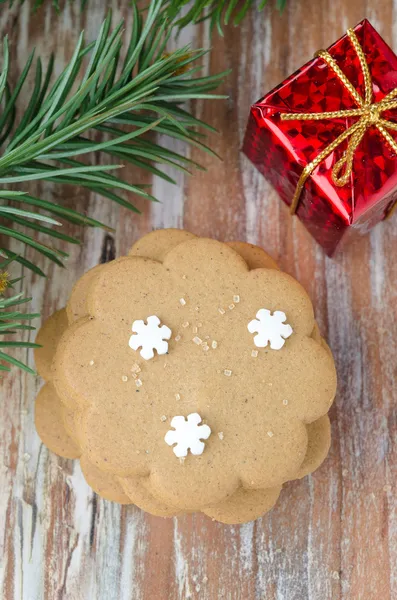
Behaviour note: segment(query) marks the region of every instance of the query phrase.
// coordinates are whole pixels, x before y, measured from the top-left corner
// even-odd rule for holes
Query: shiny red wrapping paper
[[[258,169],[273,185],[285,203],[290,205],[303,168],[342,133],[348,127],[357,121],[357,117],[312,121],[281,121],[280,112],[311,113],[357,108],[356,104],[338,77],[321,58],[314,58],[252,106],[242,150]],[[323,247],[327,254],[332,255],[339,246],[359,234],[365,233],[384,218],[397,199],[397,157],[375,127],[369,127],[355,153],[350,182],[341,188],[332,181],[332,167],[343,155],[347,146],[346,140],[316,168],[306,183],[300,198],[296,213],[313,236]],[[354,30],[364,51],[372,79],[374,102],[378,102],[397,86],[397,57],[368,21],[364,19]],[[364,98],[365,93],[363,76],[358,57],[346,34],[328,49],[330,53],[349,80]],[[384,113],[384,118],[397,123],[397,108]],[[392,136],[397,140],[397,132],[392,132]]]

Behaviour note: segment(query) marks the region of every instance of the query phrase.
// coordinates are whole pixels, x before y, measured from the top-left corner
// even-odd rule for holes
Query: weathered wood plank
[[[333,441],[329,459],[314,476],[287,486],[276,508],[268,516],[241,527],[222,526],[200,515],[169,520],[154,518],[133,507],[122,508],[98,499],[87,487],[77,464],[52,456],[40,443],[33,426],[33,401],[41,382],[15,371],[2,383],[0,409],[0,585],[5,600],[121,600],[215,600],[382,600],[397,598],[396,405],[396,344],[397,218],[380,227],[336,259],[329,261],[298,222],[290,218],[271,188],[239,152],[249,105],[323,46],[337,38],[343,30],[367,15],[390,43],[397,48],[397,1],[291,0],[283,16],[277,15],[272,2],[260,17],[253,13],[239,29],[229,29],[223,39],[215,37],[207,70],[234,68],[223,89],[231,97],[227,102],[195,103],[194,112],[220,129],[220,136],[211,136],[211,145],[224,159],[221,164],[193,150],[185,150],[209,169],[190,178],[177,175],[177,187],[154,180],[154,191],[163,203],[153,206],[140,202],[143,213],[139,218],[92,195],[47,185],[38,187],[46,197],[65,198],[69,205],[84,208],[116,229],[114,237],[92,230],[83,232],[69,225],[64,230],[80,237],[84,246],[72,248],[67,271],[41,261],[49,280],[27,274],[23,285],[33,293],[33,308],[47,315],[64,304],[74,281],[91,265],[126,252],[133,241],[153,227],[183,226],[195,232],[224,239],[241,238],[263,245],[287,271],[299,278],[313,299],[321,329],[327,335],[338,365],[340,383],[337,401],[332,411]],[[44,57],[56,49],[58,73],[68,58],[81,27],[93,38],[105,13],[101,0],[91,0],[89,17],[70,5],[58,18],[48,6],[42,13],[31,17],[28,2],[20,9],[1,8],[0,32],[8,32],[21,69],[33,44]],[[186,29],[179,44],[191,39],[198,45],[208,42],[207,26]],[[116,18],[122,14],[130,21],[128,3],[114,4]],[[149,182],[148,177],[127,170],[130,180]],[[183,146],[166,141],[172,148]]]

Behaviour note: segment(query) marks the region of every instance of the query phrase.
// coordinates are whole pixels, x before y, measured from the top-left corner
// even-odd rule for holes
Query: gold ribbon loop
[[[358,108],[316,113],[281,113],[281,120],[318,120],[354,117],[359,117],[359,120],[348,128],[332,142],[321,152],[304,168],[297,185],[290,208],[291,215],[296,212],[304,185],[315,169],[337,148],[346,140],[348,140],[346,152],[334,165],[332,171],[332,177],[334,184],[340,187],[345,185],[351,180],[355,153],[369,127],[375,126],[383,137],[390,148],[397,154],[397,143],[387,130],[397,131],[397,123],[382,118],[382,113],[397,107],[397,100],[393,100],[397,94],[397,87],[393,90],[379,102],[373,102],[373,89],[371,73],[363,50],[354,31],[350,28],[346,33],[358,57],[363,75],[365,90],[365,98],[362,97],[342,71],[328,51],[320,50],[315,54],[326,62],[352,97]],[[396,202],[389,211],[388,216],[393,212],[397,205]]]

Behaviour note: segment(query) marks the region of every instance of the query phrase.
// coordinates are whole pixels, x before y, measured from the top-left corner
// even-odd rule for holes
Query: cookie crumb
[[[225,376],[231,377],[230,376],[232,375],[232,371],[229,369],[225,369],[223,372]]]
[[[239,303],[240,301],[240,296],[238,295],[234,295],[233,298],[233,302],[235,303]]]
[[[192,340],[195,344],[200,345],[202,344],[202,339],[197,336],[195,336]]]
[[[181,337],[182,336],[178,334],[175,338],[176,343],[177,342],[180,341]]]
[[[142,385],[142,383],[141,379],[136,379],[135,382],[137,387],[141,387]]]
[[[186,301],[182,296],[179,301],[182,306],[185,306],[186,305]]]
[[[128,381],[128,377],[126,375],[122,375],[121,379],[122,379],[123,382],[127,382]]]
[[[232,303],[228,306],[229,310],[233,310],[235,308],[235,304],[233,303]]]
[[[256,358],[258,355],[258,351],[256,350],[252,350],[251,355],[252,357]]]
[[[160,422],[164,422],[168,419],[167,418],[164,414],[163,416],[161,416],[160,420],[162,421]]]
[[[181,398],[181,395],[178,393],[175,394],[175,398],[178,402]]]
[[[183,323],[182,326],[184,328],[190,327],[189,326],[189,322],[187,321]]]
[[[217,341],[215,340],[213,340],[211,344],[211,347],[214,349],[216,349],[218,345]]]
[[[223,315],[226,312],[223,308],[219,307],[218,310],[219,313]]]
[[[94,361],[95,360],[90,360],[89,363],[90,366],[93,366],[95,364]]]
[[[283,405],[286,406],[288,405],[288,400],[286,399],[283,400]]]
[[[222,440],[224,439],[224,435],[223,432],[219,432],[218,435],[219,439]]]
[[[267,434],[270,438],[274,436],[274,433],[272,431],[268,431]]]

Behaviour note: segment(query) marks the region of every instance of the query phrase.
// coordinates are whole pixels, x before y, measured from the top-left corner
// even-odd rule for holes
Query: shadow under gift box
[[[252,106],[242,150],[264,176],[270,181],[286,204],[290,206],[303,169],[348,128],[359,120],[359,116],[316,120],[281,120],[281,113],[315,113],[359,108],[357,104],[340,79],[322,58],[317,57],[307,63],[273,90]],[[341,188],[332,180],[332,167],[346,152],[349,140],[345,141],[322,161],[306,181],[297,205],[296,214],[330,257],[341,244],[367,232],[388,215],[397,201],[397,156],[374,124],[368,128],[354,154],[350,181]],[[366,19],[353,28],[365,55],[372,81],[373,103],[379,102],[397,86],[397,57]],[[348,37],[344,35],[327,50],[361,97],[365,97],[364,77],[359,58]],[[397,123],[397,108],[383,112],[382,118]],[[388,131],[396,141],[397,131]]]

